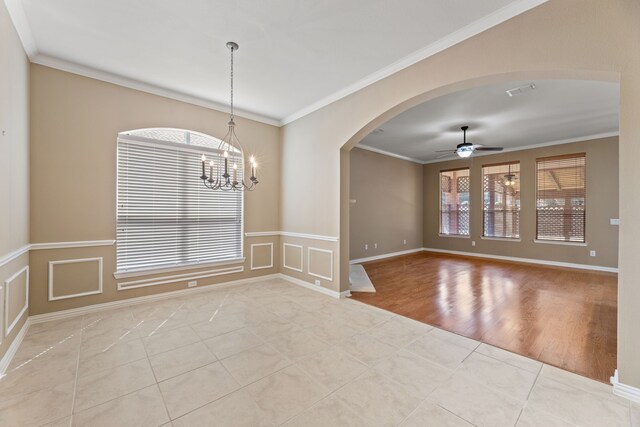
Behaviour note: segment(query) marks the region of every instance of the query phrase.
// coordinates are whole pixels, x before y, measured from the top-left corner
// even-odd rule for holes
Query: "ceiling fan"
[[[504,147],[490,147],[477,144],[473,144],[466,141],[466,131],[468,130],[469,126],[462,126],[461,129],[463,132],[463,143],[457,145],[455,150],[439,150],[435,152],[456,153],[459,157],[464,158],[468,158],[475,151],[502,151]],[[443,157],[447,155],[443,155]]]

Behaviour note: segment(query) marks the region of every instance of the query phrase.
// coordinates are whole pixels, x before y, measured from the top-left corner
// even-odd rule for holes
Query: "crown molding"
[[[123,76],[89,67],[38,53],[31,58],[31,62],[37,64],[82,76],[102,81],[124,87],[179,101],[202,107],[224,112],[228,109],[228,105],[208,100],[173,90],[150,84]],[[266,116],[239,109],[235,109],[235,115],[241,117],[274,126],[280,126],[280,121],[276,119]]]
[[[271,117],[244,110],[236,110],[237,116],[275,126],[283,126],[326,106],[433,55],[548,1],[549,0],[518,0],[504,7],[397,61],[340,90],[313,103],[281,119]],[[23,47],[31,62],[79,75],[195,105],[220,111],[226,111],[228,105],[140,81],[39,53],[22,4],[20,0],[4,0]]]
[[[478,20],[403,58],[330,95],[319,100],[282,119],[281,124],[285,125],[309,114],[383,79],[461,42],[544,3],[549,0],[518,0]]]
[[[401,155],[377,148],[369,146],[363,144],[355,145],[355,148],[358,148],[372,152],[387,156],[420,164],[424,164],[423,161],[416,158]]]
[[[570,143],[586,141],[608,137],[619,136],[619,131],[610,132],[595,134],[572,138],[551,141],[523,146],[508,148],[506,148],[499,152],[478,152],[474,151],[474,153],[471,157],[464,159],[458,157],[447,158],[427,161],[423,161],[422,164],[430,164],[453,161],[454,160],[468,160],[477,157],[489,156],[504,153],[519,151],[538,148],[549,146],[566,144]]]
[[[37,49],[35,41],[22,4],[21,0],[4,0],[5,5],[9,14],[11,20],[21,41],[23,48],[30,60],[37,55]]]

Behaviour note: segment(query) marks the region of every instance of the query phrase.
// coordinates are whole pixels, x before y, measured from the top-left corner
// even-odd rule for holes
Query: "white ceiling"
[[[504,147],[506,151],[539,145],[548,145],[597,136],[617,134],[619,124],[619,85],[615,83],[574,80],[541,80],[508,82],[470,89],[439,97],[417,106],[397,116],[363,139],[358,146],[421,162],[432,162],[444,155],[436,150],[454,149],[462,140],[461,126],[468,124],[467,141],[476,144]],[[536,89],[511,97],[506,94],[506,90],[530,84],[534,82]],[[457,158],[453,153],[441,160]]]
[[[236,59],[236,106],[250,117],[279,124],[286,123],[539,4],[547,0],[333,0],[188,0],[4,0],[32,61],[165,95],[219,107],[228,103],[228,51],[224,44],[231,39],[241,44]]]

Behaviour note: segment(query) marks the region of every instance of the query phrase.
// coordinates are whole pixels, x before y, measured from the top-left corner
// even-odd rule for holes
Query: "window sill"
[[[174,272],[178,271],[191,270],[209,267],[243,264],[247,258],[243,257],[228,260],[206,263],[188,264],[171,267],[165,267],[131,271],[117,271],[112,274],[116,280],[134,277],[146,276],[164,273]]]
[[[460,238],[468,239],[471,237],[468,235],[457,235],[443,234],[439,234],[440,237]]]
[[[588,245],[585,241],[584,243],[580,242],[561,241],[557,241],[543,240],[534,239],[534,243],[546,244],[557,245],[574,246],[585,247]]]
[[[497,237],[491,237],[481,236],[481,239],[484,240],[500,241],[511,242],[521,242],[521,238],[517,238]]]

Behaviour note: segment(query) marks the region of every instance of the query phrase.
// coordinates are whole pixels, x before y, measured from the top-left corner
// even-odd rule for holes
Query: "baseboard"
[[[13,341],[0,361],[0,378],[4,375],[11,362],[11,361],[19,348],[28,330],[30,323],[30,318],[27,318],[21,329],[14,339]]]
[[[403,255],[424,251],[424,248],[415,248],[411,249],[397,252],[383,254],[374,256],[357,259],[351,260],[348,262],[351,264],[355,264],[372,261]]]
[[[209,285],[172,291],[151,295],[131,298],[70,309],[30,316],[30,322],[33,324],[68,318],[91,313],[122,307],[171,298],[183,295],[209,291],[218,288],[232,286],[258,281],[266,280],[280,277],[278,272],[274,274],[266,275]]]
[[[422,248],[422,251],[466,256],[516,262],[530,264],[570,268],[576,269],[598,271],[603,272],[618,273],[618,268],[610,267],[589,265],[545,260],[524,258],[497,255],[478,253],[449,250],[430,248]]]
[[[640,388],[635,387],[624,384],[619,382],[618,371],[616,368],[613,376],[610,379],[610,381],[613,386],[613,393],[618,396],[628,399],[634,402],[640,402]]]
[[[351,295],[350,290],[340,292],[328,289],[321,286],[318,286],[309,282],[286,275],[282,273],[278,273],[279,277],[292,283],[314,291],[336,298],[341,298],[350,297]]]
[[[145,296],[131,298],[70,309],[30,316],[29,319],[30,323],[34,324],[73,317],[107,310],[161,300],[195,293],[204,292],[218,288],[239,285],[251,282],[267,280],[275,278],[280,278],[288,281],[291,283],[337,298],[342,298],[350,296],[350,291],[338,292],[303,281],[281,273],[272,274],[209,285],[198,287],[184,289]]]

